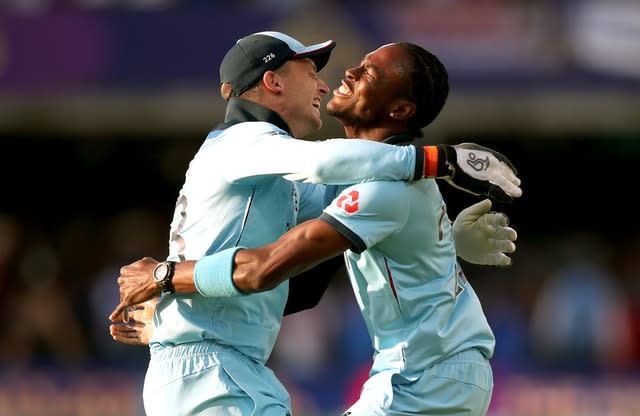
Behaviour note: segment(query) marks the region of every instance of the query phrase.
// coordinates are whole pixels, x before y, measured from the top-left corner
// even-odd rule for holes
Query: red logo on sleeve
[[[359,206],[358,204],[359,194],[357,190],[352,190],[347,194],[343,194],[338,198],[337,203],[337,207],[341,209],[347,213],[352,214],[358,211]]]

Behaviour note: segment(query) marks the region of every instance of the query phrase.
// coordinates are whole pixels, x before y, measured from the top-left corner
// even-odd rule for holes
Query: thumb
[[[120,303],[113,311],[110,315],[109,318],[110,321],[113,322],[120,320],[125,323],[128,321],[128,316],[124,316],[127,309],[127,305],[123,303]]]
[[[485,214],[492,208],[492,203],[490,199],[485,199],[464,209],[464,210],[460,213],[466,217],[473,217],[473,221],[474,220]]]

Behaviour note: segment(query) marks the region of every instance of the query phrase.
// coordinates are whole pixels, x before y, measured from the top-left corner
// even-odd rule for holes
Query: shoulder
[[[215,130],[209,133],[200,151],[209,151],[210,149],[231,148],[237,151],[249,148],[256,144],[260,144],[266,140],[271,144],[271,139],[293,139],[288,133],[271,123],[259,121],[252,121],[250,122],[243,122],[235,124],[223,130]]]
[[[407,183],[399,181],[372,181],[353,185],[346,188],[335,198],[333,203],[338,208],[344,209],[346,205],[352,207],[357,204],[358,209],[371,213],[381,214],[394,212],[406,208],[408,201],[406,195],[408,190]]]
[[[371,199],[387,199],[392,196],[407,193],[407,182],[401,181],[371,181],[352,185],[345,189],[344,191],[349,190],[354,190]]]
[[[225,133],[231,135],[244,135],[248,133],[254,135],[259,135],[266,134],[286,138],[293,138],[288,133],[275,125],[267,122],[259,121],[248,121],[246,122],[238,123],[226,129]]]

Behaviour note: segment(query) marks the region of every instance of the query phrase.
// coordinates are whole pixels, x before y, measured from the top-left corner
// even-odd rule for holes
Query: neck
[[[380,142],[394,135],[406,132],[406,129],[402,129],[385,127],[366,127],[350,126],[344,125],[345,138],[355,138]]]

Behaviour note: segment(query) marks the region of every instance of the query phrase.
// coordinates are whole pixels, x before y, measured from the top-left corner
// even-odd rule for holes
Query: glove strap
[[[437,177],[438,159],[438,150],[437,146],[423,146],[424,155],[423,170],[423,178]]]
[[[436,146],[423,146],[424,161],[423,162],[423,178],[434,178],[447,177],[451,175],[449,168],[447,166],[447,156],[445,146],[447,145],[438,145]]]

